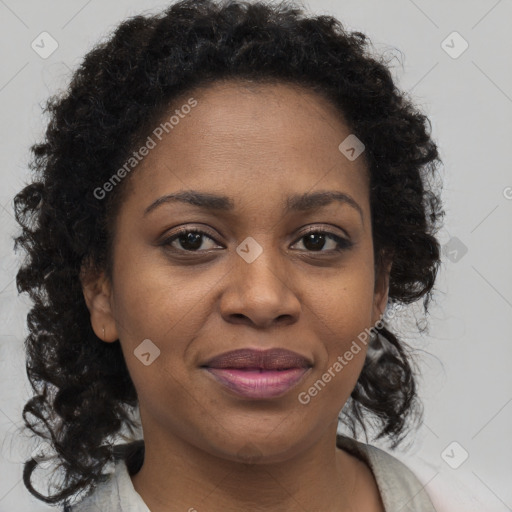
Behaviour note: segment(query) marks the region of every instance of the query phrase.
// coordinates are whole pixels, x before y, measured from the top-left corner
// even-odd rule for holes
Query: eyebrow
[[[223,196],[192,190],[187,190],[166,195],[159,198],[149,205],[144,212],[144,216],[163,204],[177,202],[181,202],[209,210],[226,211],[234,211],[234,203],[232,199],[227,196]],[[295,212],[299,211],[302,212],[319,208],[324,207],[334,202],[348,205],[357,210],[364,223],[364,217],[362,209],[356,201],[348,194],[337,191],[319,191],[319,192],[299,194],[293,195],[288,197],[285,204],[285,213]]]

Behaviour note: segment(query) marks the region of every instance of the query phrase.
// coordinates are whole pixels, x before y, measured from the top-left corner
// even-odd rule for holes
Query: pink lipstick
[[[259,399],[273,398],[281,396],[295,386],[304,376],[312,366],[311,362],[303,356],[289,350],[276,348],[263,351],[259,350],[243,349],[228,352],[215,357],[202,366],[219,383],[238,395],[246,398]]]

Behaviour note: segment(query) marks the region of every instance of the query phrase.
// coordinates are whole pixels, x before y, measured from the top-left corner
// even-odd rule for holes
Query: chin
[[[303,442],[298,438],[295,443],[289,434],[272,436],[267,432],[257,435],[249,435],[250,431],[246,430],[239,440],[235,435],[231,436],[223,442],[209,450],[211,454],[227,460],[249,464],[272,464],[286,461],[298,451]]]

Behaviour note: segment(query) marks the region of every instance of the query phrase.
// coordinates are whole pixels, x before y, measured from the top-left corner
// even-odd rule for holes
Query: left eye
[[[332,233],[319,230],[313,230],[302,235],[299,239],[299,241],[304,240],[303,244],[307,251],[320,252],[341,251],[351,247],[352,243],[348,240]],[[331,240],[331,247],[324,251],[321,250],[325,248],[326,240]]]

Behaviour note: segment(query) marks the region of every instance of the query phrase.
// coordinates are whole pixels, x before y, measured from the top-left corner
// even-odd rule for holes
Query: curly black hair
[[[29,333],[25,341],[27,373],[34,395],[23,408],[25,427],[51,444],[64,478],[56,493],[48,497],[35,490],[30,480],[37,463],[36,457],[25,462],[23,477],[26,488],[43,502],[69,504],[72,497],[103,480],[103,467],[122,452],[142,461],[144,445],[141,440],[122,445],[113,443],[125,427],[132,433],[139,425],[132,414],[137,408],[137,395],[125,363],[119,342],[104,343],[93,333],[79,275],[85,262],[111,276],[113,226],[129,177],[121,183],[102,201],[93,192],[110,178],[159,121],[167,106],[181,94],[223,79],[296,84],[324,95],[364,145],[370,180],[370,203],[376,269],[392,255],[393,259],[389,284],[389,305],[407,305],[422,299],[426,315],[440,261],[440,247],[435,235],[444,214],[436,182],[440,159],[428,119],[395,84],[384,56],[375,56],[368,38],[360,32],[349,32],[332,16],[308,16],[301,7],[288,2],[272,3],[234,1],[182,0],[157,14],[133,16],[122,22],[107,40],[96,45],[84,58],[65,92],[49,98],[44,110],[50,118],[43,142],[31,145],[33,180],[14,197],[14,209],[21,231],[15,239],[15,248],[22,247],[26,257],[17,274],[18,292],[27,292],[34,303],[27,316]],[[377,438],[391,439],[395,447],[423,413],[417,394],[411,349],[383,322],[371,344],[359,380],[339,417],[354,433],[371,425],[379,427]]]

